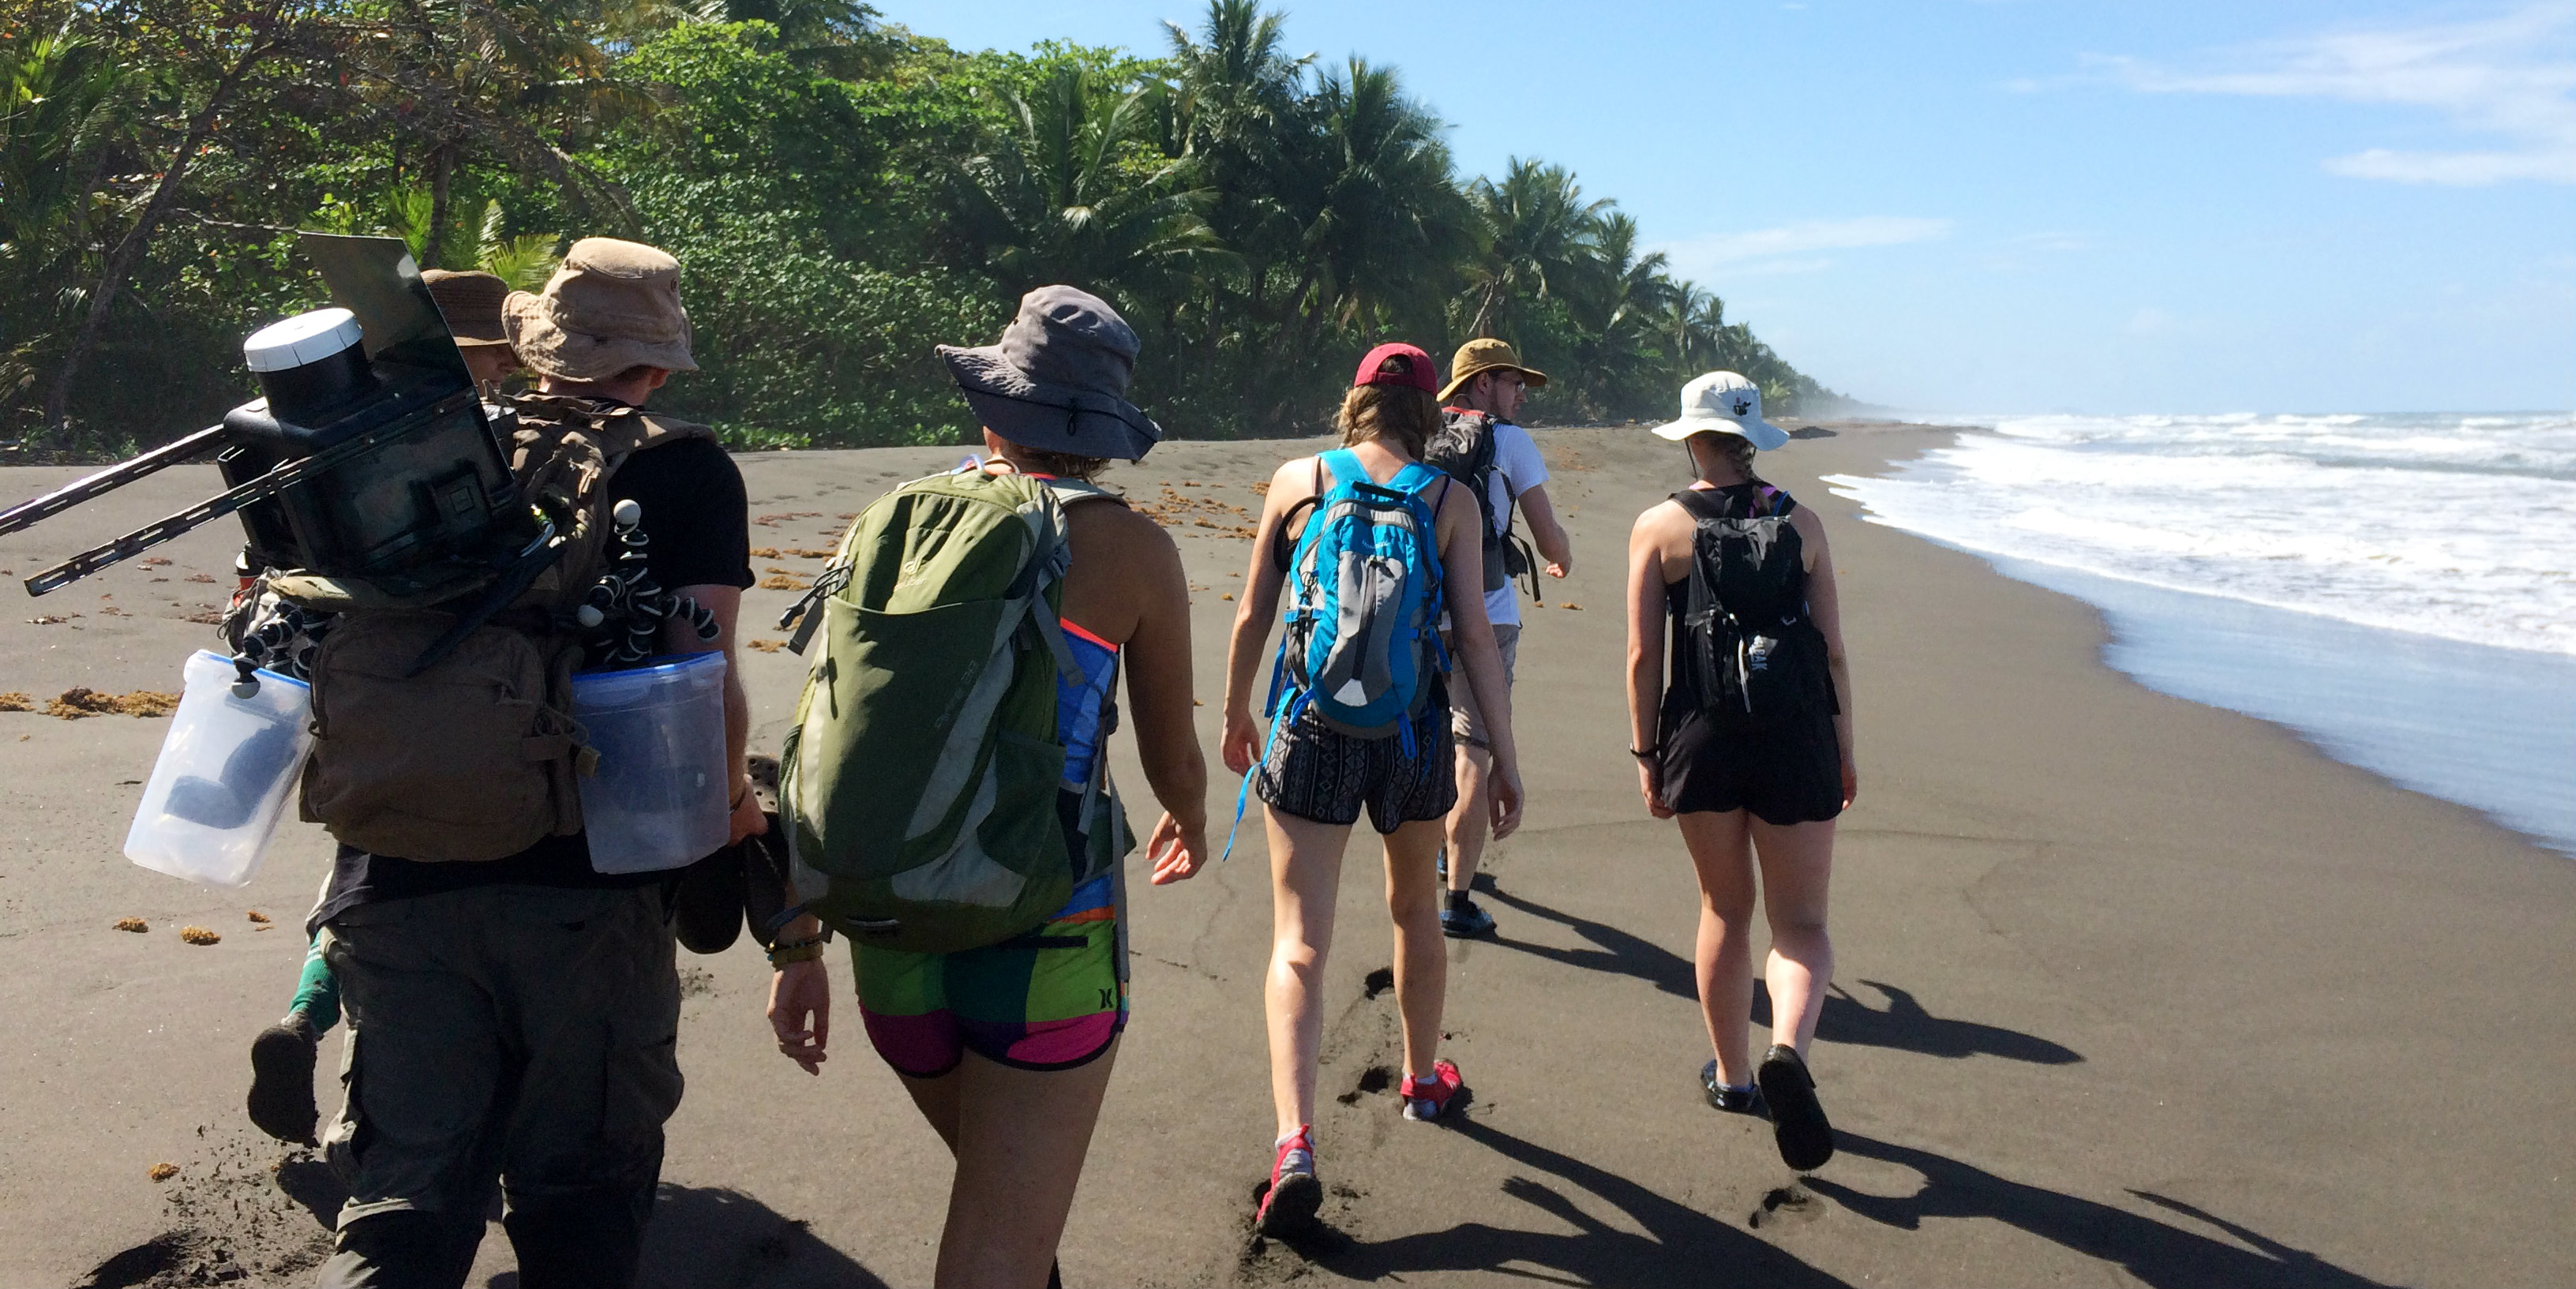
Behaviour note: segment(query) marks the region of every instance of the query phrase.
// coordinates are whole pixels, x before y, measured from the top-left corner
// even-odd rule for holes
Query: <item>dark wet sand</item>
[[[2086,606],[1997,576],[1976,559],[1863,523],[1815,477],[1871,470],[1942,440],[1931,430],[1853,426],[1765,457],[1765,471],[1828,518],[1843,582],[1858,703],[1864,792],[1843,826],[1836,887],[1837,982],[1813,1060],[1843,1153],[1795,1191],[1761,1126],[1707,1110],[1695,1082],[1707,1053],[1690,984],[1694,889],[1673,827],[1644,818],[1622,748],[1620,566],[1629,519],[1682,480],[1678,451],[1635,430],[1542,431],[1580,564],[1529,619],[1517,696],[1532,804],[1526,829],[1488,860],[1502,940],[1455,949],[1447,1028],[1478,1101],[1456,1131],[1405,1124],[1369,1072],[1397,1059],[1393,996],[1365,997],[1364,977],[1390,960],[1374,861],[1354,848],[1331,979],[1320,1147],[1334,1237],[1311,1248],[1254,1247],[1245,1221],[1271,1135],[1259,1000],[1269,908],[1259,828],[1232,865],[1173,889],[1134,884],[1135,1012],[1062,1258],[1070,1284],[1401,1283],[2566,1284],[2576,1279],[2576,1115],[2563,1104],[2576,1053],[2576,867],[2458,807],[2399,791],[2260,722],[2150,693],[2100,664],[2101,626]],[[241,1116],[248,1037],[283,1010],[327,848],[318,831],[292,823],[247,891],[215,893],[133,867],[116,853],[165,722],[0,713],[0,808],[14,853],[1,867],[0,1284],[159,1283],[192,1267],[302,1283],[332,1199],[326,1170],[256,1134]],[[684,957],[687,1097],[672,1126],[647,1283],[703,1286],[925,1284],[947,1190],[947,1161],[844,1007],[833,1062],[812,1080],[774,1053],[761,1012],[767,969],[747,943],[715,959]],[[179,660],[211,633],[181,619],[216,600],[233,539],[219,524],[167,549],[173,566],[117,570],[38,602],[0,589],[0,691],[175,689]],[[815,548],[884,484],[955,460],[954,448],[744,457],[758,515],[821,511],[756,529],[755,545]],[[1198,595],[1203,730],[1213,745],[1223,629],[1248,547],[1216,510],[1178,531]],[[1256,507],[1249,485],[1295,445],[1174,443],[1112,482]],[[214,490],[190,468],[0,544],[15,575]],[[761,743],[774,747],[802,674],[792,654],[749,656]],[[0,470],[0,500],[35,494],[77,471]],[[789,594],[760,591],[746,614],[758,639]],[[496,1228],[473,1283],[511,1267]],[[220,930],[219,946],[181,945],[183,923]]]

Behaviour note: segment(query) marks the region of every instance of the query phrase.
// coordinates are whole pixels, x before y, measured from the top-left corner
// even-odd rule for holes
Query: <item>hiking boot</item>
[[[1445,937],[1463,939],[1492,935],[1496,928],[1495,920],[1463,892],[1452,892],[1440,915],[1441,929]]]
[[[1775,1045],[1769,1049],[1756,1071],[1756,1082],[1770,1108],[1776,1142],[1784,1162],[1795,1171],[1811,1171],[1828,1161],[1834,1153],[1832,1130],[1815,1092],[1815,1084],[1801,1057],[1789,1046]]]
[[[1313,1230],[1322,1199],[1322,1188],[1316,1174],[1310,1125],[1302,1125],[1278,1146],[1271,1180],[1261,1198],[1255,1216],[1255,1229],[1261,1236],[1277,1238],[1306,1234]]]
[[[1701,1081],[1709,1104],[1719,1111],[1768,1118],[1769,1112],[1758,1083],[1737,1087],[1720,1083],[1716,1061],[1712,1060],[1704,1067]]]
[[[256,1035],[250,1049],[254,1077],[247,1096],[247,1114],[255,1126],[279,1141],[314,1146],[319,1113],[312,1090],[319,1036],[301,1008]]]
[[[1435,1061],[1431,1076],[1408,1076],[1404,1092],[1404,1117],[1409,1120],[1424,1122],[1437,1121],[1454,1106],[1463,1106],[1467,1092],[1459,1068],[1452,1062],[1444,1058]]]

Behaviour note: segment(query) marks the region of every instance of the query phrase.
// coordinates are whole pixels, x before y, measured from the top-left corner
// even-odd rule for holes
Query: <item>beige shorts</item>
[[[1491,744],[1487,723],[1463,670],[1454,673],[1451,687],[1451,720],[1453,736],[1461,746],[1490,750]],[[1514,679],[1516,668],[1517,642],[1522,628],[1517,624],[1496,624],[1492,629],[1503,664],[1507,690]],[[1454,644],[1444,636],[1444,645],[1450,645],[1454,669],[1457,665]]]

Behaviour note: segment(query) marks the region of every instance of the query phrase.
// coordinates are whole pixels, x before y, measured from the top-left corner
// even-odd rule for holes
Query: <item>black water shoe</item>
[[[1761,1118],[1769,1118],[1768,1108],[1758,1083],[1741,1087],[1732,1087],[1719,1082],[1717,1062],[1713,1059],[1704,1066],[1701,1082],[1709,1104],[1717,1110]]]
[[[247,1098],[247,1113],[254,1125],[277,1140],[309,1146],[315,1145],[318,1110],[312,1090],[319,1037],[300,1008],[261,1032],[254,1039],[251,1050],[253,1080]]]
[[[1832,1130],[1815,1092],[1815,1084],[1800,1056],[1789,1046],[1773,1045],[1756,1070],[1756,1083],[1769,1107],[1781,1156],[1790,1168],[1804,1173],[1827,1163],[1834,1153]]]
[[[1450,892],[1440,915],[1441,929],[1445,937],[1461,939],[1493,935],[1497,928],[1494,919],[1463,892]]]

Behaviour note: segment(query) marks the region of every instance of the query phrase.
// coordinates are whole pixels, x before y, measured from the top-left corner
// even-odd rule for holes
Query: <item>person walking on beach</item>
[[[1413,345],[1387,344],[1365,356],[1337,417],[1344,448],[1282,464],[1270,482],[1228,654],[1222,755],[1265,804],[1272,875],[1274,939],[1265,992],[1276,1128],[1272,1175],[1254,1216],[1264,1235],[1292,1235],[1311,1228],[1322,1199],[1313,1138],[1323,970],[1332,939],[1341,862],[1351,826],[1364,811],[1384,841],[1387,899],[1395,934],[1394,980],[1404,1044],[1403,1116],[1433,1122],[1463,1106],[1464,1080],[1456,1064],[1437,1055],[1446,980],[1435,861],[1457,793],[1444,653],[1436,629],[1445,604],[1458,660],[1485,716],[1492,747],[1491,823],[1495,837],[1507,836],[1521,819],[1522,793],[1503,668],[1479,595],[1449,589],[1482,587],[1480,512],[1469,492],[1419,461],[1439,422],[1430,357]],[[1267,738],[1251,704],[1284,578],[1292,584],[1282,649],[1273,669]]]
[[[982,424],[988,459],[975,468],[991,479],[1034,479],[1060,503],[1069,562],[1062,571],[1059,623],[1067,651],[1061,660],[1034,646],[1003,660],[1042,672],[1065,760],[1060,781],[1044,794],[1041,845],[1060,845],[1075,874],[1071,896],[1034,926],[978,948],[926,953],[857,942],[852,962],[867,1035],[957,1161],[934,1277],[938,1286],[1045,1286],[1070,1209],[1127,1015],[1123,809],[1105,780],[1106,737],[1118,725],[1114,689],[1123,669],[1144,772],[1164,811],[1147,844],[1155,885],[1192,877],[1205,857],[1205,765],[1194,728],[1188,584],[1173,537],[1093,481],[1112,459],[1141,459],[1162,433],[1126,396],[1139,341],[1108,303],[1068,286],[1046,286],[1028,294],[998,346],[938,350]],[[768,1012],[783,1053],[814,1074],[825,1059],[831,1000],[820,919],[807,913],[788,923],[771,955],[775,969]],[[921,525],[894,531],[906,581],[930,581],[946,557]],[[875,583],[869,567],[853,566],[853,594]],[[905,485],[878,507],[941,480]],[[924,500],[914,514],[958,515]],[[985,873],[1011,877],[986,855]]]
[[[1683,387],[1680,418],[1652,431],[1685,444],[1697,479],[1639,517],[1630,542],[1628,605],[1629,708],[1642,797],[1654,818],[1677,818],[1702,891],[1695,974],[1714,1057],[1701,1073],[1706,1097],[1720,1111],[1770,1116],[1783,1160],[1799,1171],[1819,1167],[1833,1154],[1832,1132],[1805,1061],[1834,967],[1825,916],[1835,820],[1857,795],[1850,693],[1830,551],[1820,519],[1754,473],[1755,452],[1781,447],[1788,435],[1762,418],[1759,389],[1739,374],[1713,371]],[[1752,978],[1749,947],[1757,867],[1772,943],[1766,970],[1774,1041],[1757,1067],[1747,1059]]]
[[[508,658],[526,658],[537,676],[568,672],[581,644],[558,633],[561,597],[592,583],[564,554],[556,580],[496,618],[409,691],[392,681],[443,619],[349,611],[338,618],[313,662],[317,742],[304,800],[342,842],[312,923],[351,1024],[346,1103],[323,1142],[349,1193],[320,1285],[458,1287],[471,1270],[497,1183],[522,1285],[535,1289],[632,1284],[662,1165],[664,1125],[683,1093],[675,1049],[681,997],[662,873],[600,873],[565,801],[577,745],[490,714],[569,704],[553,684],[491,683]],[[639,509],[650,577],[705,613],[668,618],[657,643],[666,655],[723,650],[733,841],[765,826],[742,768],[750,714],[732,658],[740,592],[751,584],[746,493],[735,465],[707,428],[641,410],[672,373],[694,371],[675,258],[649,245],[592,237],[575,243],[542,294],[513,293],[503,309],[510,345],[540,377],[540,392],[516,399],[523,479],[545,478],[594,530],[630,501]],[[343,668],[334,651],[372,647]],[[459,779],[480,795],[456,800]]]
[[[1526,556],[1512,537],[1514,510],[1526,512],[1533,542],[1549,576],[1560,579],[1569,575],[1572,559],[1570,539],[1555,515],[1544,485],[1549,473],[1530,433],[1515,422],[1528,390],[1546,385],[1546,375],[1521,365],[1513,347],[1497,338],[1468,341],[1453,354],[1451,381],[1440,391],[1443,425],[1425,460],[1468,485],[1479,504],[1483,526],[1483,599],[1502,663],[1506,689],[1513,685],[1522,619],[1515,576],[1527,572]],[[1440,919],[1444,935],[1465,938],[1493,933],[1495,921],[1470,895],[1487,839],[1491,741],[1471,687],[1460,687],[1451,693],[1459,798],[1447,821],[1446,896]]]

